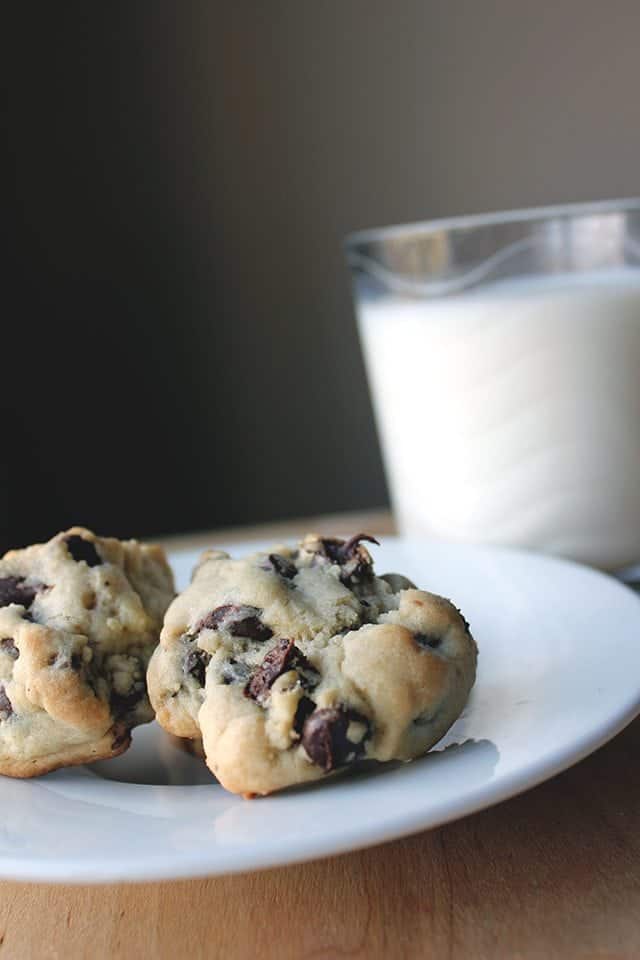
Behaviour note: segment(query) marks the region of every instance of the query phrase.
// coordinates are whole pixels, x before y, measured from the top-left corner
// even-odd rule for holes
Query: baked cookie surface
[[[173,577],[161,547],[99,537],[77,526],[44,543],[9,552],[0,560],[0,773],[18,777],[31,777],[61,767],[116,756],[130,745],[130,728],[153,719],[145,682],[147,664],[157,642],[165,611],[174,596]]]
[[[377,577],[362,534],[345,541],[308,535],[296,550],[283,547],[238,560],[221,551],[206,551],[195,570],[190,586],[174,600],[166,614],[160,642],[151,659],[148,674],[149,695],[160,724],[173,735],[202,741],[207,764],[225,788],[244,795],[263,794],[318,778],[364,757],[381,761],[415,758],[437,742],[460,714],[475,679],[477,648],[464,617],[448,600],[420,590],[399,574]]]

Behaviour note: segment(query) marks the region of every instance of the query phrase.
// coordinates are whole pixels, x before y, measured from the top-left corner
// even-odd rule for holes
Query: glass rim
[[[570,218],[640,210],[640,197],[624,198],[525,208],[425,220],[359,230],[347,234],[343,241],[344,247],[348,251],[361,245],[397,237],[423,236],[444,231],[453,231],[512,223],[524,223],[557,219],[561,217]]]

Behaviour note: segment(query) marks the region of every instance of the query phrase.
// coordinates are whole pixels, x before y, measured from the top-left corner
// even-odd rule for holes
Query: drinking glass
[[[512,545],[558,554],[612,571],[640,560],[640,198],[442,220],[364,231],[347,237],[346,254],[352,273],[356,315],[394,512],[401,533],[466,542]]]

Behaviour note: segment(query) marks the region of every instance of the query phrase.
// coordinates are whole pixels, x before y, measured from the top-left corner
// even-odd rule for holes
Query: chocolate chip
[[[284,579],[291,580],[295,577],[298,571],[295,565],[288,559],[278,554],[273,553],[269,555],[269,560],[276,573]]]
[[[86,562],[89,567],[100,566],[103,562],[94,544],[78,535],[71,535],[64,539],[69,553],[76,562]]]
[[[271,687],[278,677],[290,670],[298,670],[303,686],[316,685],[320,676],[307,659],[291,640],[281,639],[265,656],[261,665],[253,674],[245,690],[245,695],[252,698],[261,703],[267,699]]]
[[[19,651],[14,642],[12,638],[5,638],[0,640],[0,649],[10,657],[15,660],[19,658]]]
[[[341,566],[340,580],[347,586],[351,587],[357,579],[372,575],[372,562],[370,554],[365,547],[361,546],[362,541],[378,544],[377,540],[369,535],[360,533],[350,537],[347,541],[337,538],[323,538],[318,541],[320,545],[320,553],[333,563]]]
[[[183,665],[185,674],[192,676],[201,686],[205,685],[206,670],[211,658],[210,654],[203,650],[196,647],[188,652],[185,657]]]
[[[424,633],[414,633],[414,639],[418,645],[424,648],[428,647],[432,649],[437,649],[440,645],[442,641],[442,636],[429,635]]]
[[[293,723],[293,728],[300,736],[306,719],[314,712],[316,704],[308,697],[302,696],[298,703]]]
[[[360,545],[360,541],[365,540],[369,542],[378,544],[377,540],[366,535],[360,534],[349,539],[342,548],[342,564],[341,581],[348,586],[352,586],[355,581],[372,576],[373,566],[371,557],[367,549]]]
[[[246,696],[261,703],[268,696],[270,688],[277,678],[289,669],[289,664],[294,656],[295,645],[292,640],[282,639],[265,656],[260,666],[255,670],[244,691]]]
[[[0,607],[4,607],[12,604],[18,604],[28,608],[33,602],[38,591],[39,587],[27,584],[24,577],[12,576],[0,578]]]
[[[365,541],[379,545],[378,541],[369,535],[360,533],[353,536],[346,540],[338,538],[321,538],[320,541],[322,552],[334,563],[342,565],[353,558],[360,550],[360,542]]]
[[[257,608],[243,605],[226,604],[216,608],[200,621],[196,628],[197,632],[203,629],[217,630],[222,629],[227,631],[233,636],[247,638],[262,642],[270,639],[273,634],[272,630],[259,619],[261,611]]]
[[[223,684],[241,683],[245,683],[249,677],[250,673],[249,667],[245,664],[232,659],[222,665],[221,672],[221,676]]]
[[[352,761],[364,753],[365,741],[370,731],[369,721],[355,710],[342,707],[317,709],[304,722],[302,734],[302,744],[310,759],[327,772]],[[364,725],[365,729],[360,739],[356,742],[347,738],[350,724]]]
[[[81,668],[83,661],[82,655],[79,653],[72,653],[70,664],[72,669],[77,670]]]
[[[378,545],[380,541],[369,535],[361,533],[353,536],[346,541],[339,550],[341,558],[340,562],[344,563],[358,553],[360,549],[360,542],[364,541]]]
[[[14,713],[12,705],[6,693],[4,685],[0,684],[0,720],[6,720]]]

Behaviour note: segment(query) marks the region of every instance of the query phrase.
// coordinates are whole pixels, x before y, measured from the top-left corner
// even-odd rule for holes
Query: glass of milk
[[[459,541],[514,545],[562,555],[609,570],[640,562],[640,200],[626,200],[443,220],[355,233],[347,239],[347,258],[352,270],[359,329],[396,520],[402,533]]]

